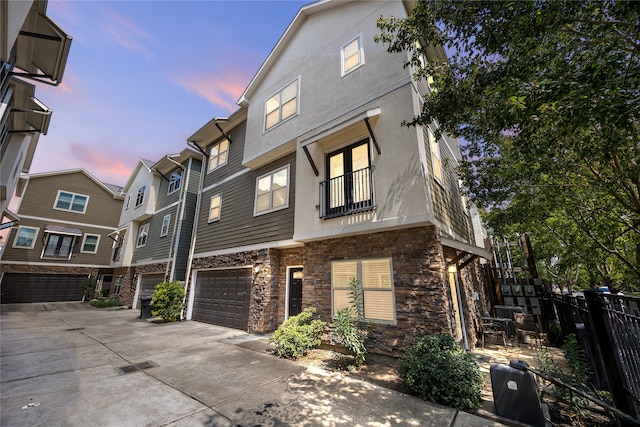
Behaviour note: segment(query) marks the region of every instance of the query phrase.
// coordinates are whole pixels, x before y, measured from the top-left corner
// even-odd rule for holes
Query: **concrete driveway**
[[[1,305],[0,328],[0,426],[7,426],[297,426],[406,426],[498,426],[496,422],[408,396],[364,382],[274,357],[267,353],[268,342],[265,337],[194,321],[164,324],[152,323],[138,319],[139,311],[123,309],[96,309],[81,302]]]

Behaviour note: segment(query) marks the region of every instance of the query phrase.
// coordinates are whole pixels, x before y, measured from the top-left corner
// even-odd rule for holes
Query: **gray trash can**
[[[140,318],[143,319],[147,319],[152,317],[151,311],[152,309],[152,297],[141,297],[140,300],[141,305],[140,312]]]
[[[514,420],[535,426],[544,427],[546,422],[545,417],[545,411],[540,401],[536,382],[532,373],[523,369],[529,366],[526,362],[519,360],[511,360],[509,365],[493,363],[490,368],[490,375],[496,412],[498,416]]]

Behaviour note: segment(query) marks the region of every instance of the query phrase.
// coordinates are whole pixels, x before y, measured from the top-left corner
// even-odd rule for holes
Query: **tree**
[[[416,78],[432,77],[436,90],[425,96],[420,115],[405,124],[416,126],[436,122],[442,131],[463,138],[463,160],[460,172],[471,198],[486,211],[488,224],[497,232],[515,226],[526,232],[533,228],[540,230],[550,218],[561,218],[573,225],[550,230],[561,241],[570,242],[577,233],[589,252],[579,254],[586,266],[594,257],[594,251],[619,271],[602,273],[601,278],[622,273],[640,282],[640,127],[638,119],[640,108],[640,3],[624,1],[525,1],[497,2],[436,0],[419,2],[406,19],[381,18],[377,25],[382,31],[377,40],[386,43],[390,52],[409,51],[407,63],[417,68]],[[445,47],[450,58],[428,56],[428,44]]]

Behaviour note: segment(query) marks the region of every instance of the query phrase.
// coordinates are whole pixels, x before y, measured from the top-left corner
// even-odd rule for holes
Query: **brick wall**
[[[61,274],[88,275],[90,274],[94,277],[98,278],[99,269],[91,267],[79,267],[60,265],[47,265],[49,266],[41,265],[17,264],[4,264],[0,267],[0,271],[7,273],[22,273],[45,274]]]
[[[377,325],[374,332],[375,340],[370,351],[398,356],[420,336],[429,333],[452,333],[452,310],[448,284],[445,275],[445,261],[436,227],[426,227],[406,229],[306,243],[304,250],[303,307],[314,306],[321,318],[326,321],[331,321],[331,260],[392,257],[396,316],[397,321],[395,325]]]

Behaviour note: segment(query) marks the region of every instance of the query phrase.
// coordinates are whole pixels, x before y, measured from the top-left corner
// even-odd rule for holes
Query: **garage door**
[[[151,274],[141,275],[140,284],[140,289],[138,297],[138,304],[135,306],[139,308],[141,306],[140,302],[140,298],[145,297],[150,297],[153,295],[154,289],[156,285],[163,282],[165,277],[163,273],[158,274]]]
[[[50,275],[19,273],[5,273],[2,279],[1,288],[1,303],[8,303],[54,302],[71,301],[82,301],[82,288],[81,284],[87,275]]]
[[[246,267],[245,269],[217,270],[198,272],[196,282],[192,319],[205,322],[238,329],[246,330],[248,326],[251,284],[252,280],[252,269]]]

